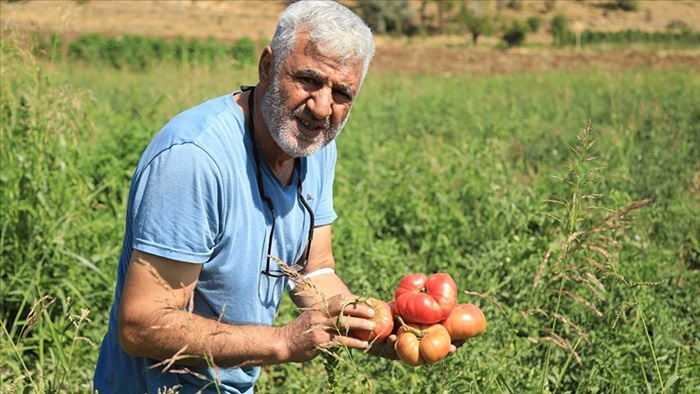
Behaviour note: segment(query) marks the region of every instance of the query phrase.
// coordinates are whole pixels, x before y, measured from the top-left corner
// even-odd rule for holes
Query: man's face
[[[360,60],[350,61],[343,64],[330,57],[323,56],[313,45],[309,44],[305,34],[300,34],[290,53],[277,72],[272,69],[272,75],[262,99],[261,108],[264,121],[272,137],[284,152],[292,157],[309,156],[316,152],[334,139],[342,131],[359,88],[362,72],[362,64]]]

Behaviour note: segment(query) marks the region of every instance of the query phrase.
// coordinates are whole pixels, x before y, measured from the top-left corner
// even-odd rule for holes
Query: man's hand
[[[399,360],[398,356],[395,350],[395,343],[398,338],[395,334],[391,334],[386,340],[381,342],[377,341],[371,344],[371,347],[369,348],[368,353],[375,356],[385,358],[391,360]]]
[[[288,345],[289,352],[288,359],[295,362],[303,362],[311,360],[320,353],[321,349],[336,346],[342,346],[350,348],[366,349],[370,346],[369,342],[354,338],[346,335],[349,330],[373,330],[376,323],[370,319],[375,312],[366,305],[359,303],[347,303],[358,297],[348,293],[342,293],[334,296],[325,301],[318,302],[309,307],[302,309],[301,315],[283,328],[284,339]]]

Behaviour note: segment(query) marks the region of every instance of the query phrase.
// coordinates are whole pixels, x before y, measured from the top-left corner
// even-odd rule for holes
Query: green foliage
[[[538,32],[541,24],[541,19],[536,16],[532,16],[534,17],[529,17],[526,19],[526,23],[528,27],[529,31],[534,33]]]
[[[628,12],[635,12],[639,10],[639,4],[638,0],[615,0],[609,2],[607,6],[611,9],[617,9]]]
[[[544,5],[544,12],[547,13],[553,11],[556,7],[556,0],[545,0]]]
[[[52,61],[59,61],[62,59],[63,43],[59,35],[53,32],[47,39],[43,35],[36,33],[32,39],[33,43],[32,52],[34,56],[51,60]]]
[[[673,20],[667,24],[666,29],[669,31],[676,31],[680,33],[685,33],[690,32],[693,30],[692,29],[686,22],[678,20]]]
[[[553,38],[554,45],[563,45],[565,35],[570,32],[569,28],[569,24],[568,20],[565,15],[561,14],[557,14],[552,18],[550,30]]]
[[[502,38],[504,40],[508,47],[513,47],[522,45],[524,43],[529,30],[528,24],[526,22],[519,20],[513,20],[510,25],[506,28],[504,30]]]
[[[79,163],[86,142],[92,139],[94,128],[90,115],[96,109],[89,91],[73,86],[52,84],[34,58],[10,41],[2,39],[3,68],[0,119],[2,126],[2,174],[0,178],[1,193],[0,276],[3,285],[0,289],[0,317],[3,327],[1,353],[3,361],[2,377],[3,387],[10,377],[20,388],[27,379],[34,392],[58,392],[68,388],[72,393],[79,389],[71,380],[85,382],[91,374],[88,368],[75,369],[72,364],[74,357],[84,362],[96,350],[80,339],[83,332],[81,326],[93,306],[106,307],[111,294],[112,273],[101,268],[100,261],[112,257],[113,249],[107,241],[119,227],[113,212],[106,207],[96,206],[93,198],[101,185],[91,184]],[[63,306],[62,313],[48,307],[58,300]],[[83,311],[78,317],[69,313],[72,305]],[[88,334],[96,340],[99,334],[94,329]]]
[[[410,35],[415,32],[415,27],[412,22],[413,12],[411,8],[406,0],[391,1],[373,0],[359,0],[357,7],[358,13],[369,26],[378,34],[389,34]]]
[[[242,65],[255,63],[256,59],[256,47],[253,41],[249,37],[245,37],[238,40],[231,48],[231,55],[233,59]]]
[[[256,45],[250,38],[244,37],[231,44],[216,40],[212,37],[204,39],[186,39],[180,36],[168,41],[159,37],[146,37],[126,34],[120,37],[109,37],[91,33],[82,35],[68,44],[66,52],[70,61],[92,64],[103,64],[118,69],[124,68],[133,71],[144,71],[162,63],[174,61],[184,67],[202,66],[213,67],[218,63],[230,63],[239,67],[256,62]],[[48,45],[43,37],[37,36],[36,52],[38,56],[47,58],[50,53],[55,61],[60,59],[60,38],[51,38],[52,52],[47,51]]]
[[[309,392],[388,393],[465,392],[695,392],[700,385],[697,371],[700,270],[697,168],[700,128],[700,80],[693,68],[638,69],[616,72],[589,70],[481,77],[384,74],[370,71],[344,133],[338,138],[339,158],[334,191],[338,219],[333,226],[337,270],[355,292],[389,300],[399,279],[408,272],[449,272],[459,284],[459,301],[479,304],[490,322],[486,332],[440,363],[415,369],[354,351],[337,352],[340,359],[319,358],[309,363],[265,366],[257,390],[266,393]],[[0,88],[1,159],[0,316],[2,322],[0,384],[10,392],[89,392],[100,339],[105,334],[123,228],[126,197],[136,161],[154,133],[177,112],[254,79],[255,67],[232,69],[188,60],[195,52],[184,38],[161,53],[160,68],[135,72],[125,63],[119,70],[106,62],[44,63],[3,36],[0,48],[3,60]],[[285,298],[277,323],[282,324],[297,315],[289,300]]]
[[[472,41],[474,45],[478,45],[478,41],[480,37],[491,34],[493,31],[493,24],[488,16],[484,15],[478,15],[463,5],[459,12],[455,17],[454,21],[459,25],[463,26],[471,35]]]
[[[515,11],[521,11],[523,8],[523,1],[521,0],[507,0],[506,5],[506,7]]]
[[[669,31],[661,32],[649,32],[637,30],[627,30],[611,32],[584,30],[581,34],[580,41],[582,45],[589,45],[612,44],[624,45],[636,43],[647,44],[651,45],[655,44],[667,46],[672,45],[676,45],[682,47],[697,47],[700,43],[700,32],[693,32],[689,30],[684,30],[680,32]],[[558,36],[557,42],[561,45],[575,45],[576,39],[573,32],[567,31],[562,36]]]

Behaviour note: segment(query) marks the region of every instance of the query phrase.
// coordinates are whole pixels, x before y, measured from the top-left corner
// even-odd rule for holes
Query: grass
[[[389,300],[400,277],[411,272],[450,272],[460,288],[459,301],[479,304],[490,322],[487,331],[444,361],[416,369],[352,351],[341,351],[336,365],[321,357],[309,363],[266,366],[257,387],[261,393],[284,393],[289,391],[375,393],[395,392],[530,393],[553,392],[691,392],[700,390],[699,272],[700,150],[700,79],[695,69],[637,69],[610,73],[598,70],[484,77],[369,74],[346,130],[340,137],[335,199],[339,218],[334,227],[337,270],[357,293]],[[3,392],[87,392],[110,309],[130,178],[139,156],[152,135],[174,114],[207,98],[226,93],[255,80],[255,69],[185,68],[164,64],[156,70],[138,74],[101,67],[41,63],[3,37],[0,111],[2,130],[2,201],[0,251],[2,341],[0,378]],[[291,320],[296,313],[290,301],[284,300],[277,324]]]

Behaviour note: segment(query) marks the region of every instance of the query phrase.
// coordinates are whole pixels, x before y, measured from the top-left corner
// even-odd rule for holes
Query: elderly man
[[[331,239],[331,224],[336,218],[332,196],[336,152],[335,139],[344,126],[375,51],[372,33],[358,16],[334,1],[304,1],[291,4],[281,16],[270,47],[265,48],[259,60],[259,84],[206,102],[175,116],[152,140],[138,164],[130,190],[125,233],[114,302],[95,373],[95,388],[101,393],[153,393],[176,387],[181,393],[208,392],[252,393],[262,365],[309,361],[319,354],[319,349],[330,344],[364,349],[369,343],[343,334],[351,330],[373,330],[372,309],[364,305],[342,308],[354,296],[336,274]],[[272,327],[285,288],[301,310],[299,316],[285,326]],[[294,288],[290,275],[308,284]]]

